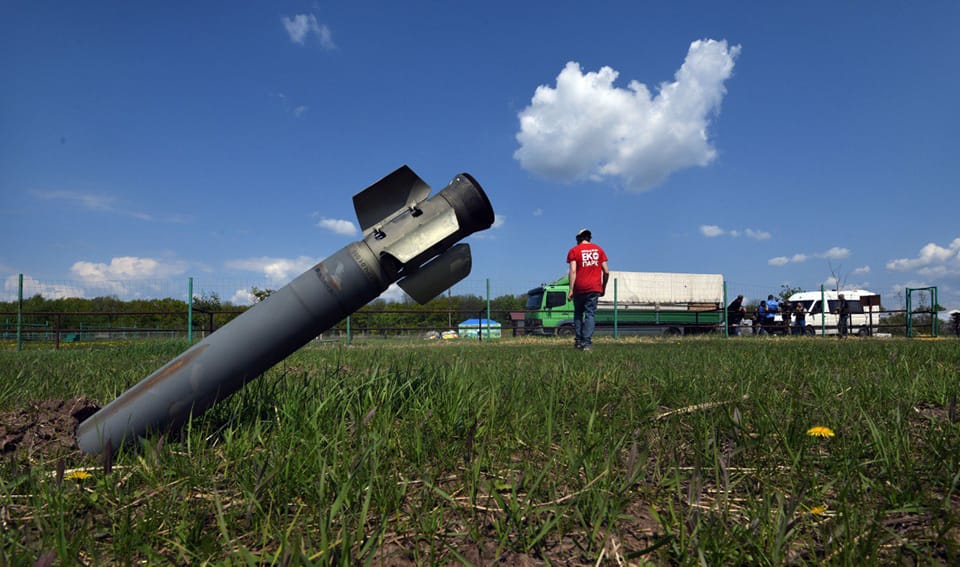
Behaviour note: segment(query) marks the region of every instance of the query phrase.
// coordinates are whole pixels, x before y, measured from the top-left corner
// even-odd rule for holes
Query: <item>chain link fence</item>
[[[120,340],[155,338],[177,338],[200,339],[226,324],[254,303],[258,292],[268,292],[281,286],[267,280],[241,280],[210,277],[89,281],[71,280],[43,280],[14,275],[5,278],[0,297],[0,341],[6,346],[20,343],[63,345]],[[318,339],[328,341],[441,338],[457,332],[461,322],[470,319],[490,320],[500,326],[503,337],[523,333],[523,302],[527,291],[546,282],[523,280],[498,280],[475,277],[460,281],[428,306],[418,306],[395,286],[391,286],[380,298],[327,331]],[[876,321],[857,325],[852,333],[867,336],[904,335],[915,329],[918,336],[937,336],[937,320],[921,302],[918,312],[884,309],[875,311]],[[727,303],[738,295],[744,295],[744,305],[753,305],[781,291],[771,286],[727,281]],[[735,329],[736,334],[756,334],[761,327],[750,321],[753,310],[748,310],[746,321]],[[768,328],[771,334],[798,334],[783,322]],[[831,326],[813,329],[813,334],[836,334],[836,325]],[[947,322],[943,331],[948,334],[955,329]]]

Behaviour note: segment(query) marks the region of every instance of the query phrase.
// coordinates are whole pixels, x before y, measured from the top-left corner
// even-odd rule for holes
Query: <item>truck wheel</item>
[[[570,325],[564,325],[559,327],[557,331],[557,336],[570,337],[575,334],[573,327]]]
[[[682,334],[681,330],[675,327],[668,327],[668,328],[664,330],[663,335],[672,337],[679,336]]]
[[[815,335],[815,331],[813,327],[811,325],[807,325],[804,329],[805,334],[808,335],[813,336]]]
[[[865,327],[861,327],[857,332],[857,336],[862,337],[866,337],[870,335],[869,330],[869,329]]]

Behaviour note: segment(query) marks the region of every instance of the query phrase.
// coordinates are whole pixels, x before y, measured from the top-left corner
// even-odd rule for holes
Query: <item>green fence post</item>
[[[351,316],[348,315],[346,319],[346,344],[348,347],[351,343]]]
[[[934,337],[938,337],[939,325],[939,318],[937,310],[938,302],[938,288],[935,286],[931,288],[932,292],[931,312],[932,320],[932,333]]]
[[[827,312],[827,307],[825,297],[825,289],[823,284],[821,284],[821,322],[821,337],[824,338],[825,336],[825,316]]]
[[[614,319],[614,338],[616,341],[619,337],[618,330],[618,279],[614,277],[613,286],[613,303],[614,311],[613,315]]]
[[[491,337],[491,324],[490,320],[491,316],[490,284],[489,277],[486,280],[486,323],[488,336],[487,337],[489,340]],[[481,334],[482,334],[482,329],[479,329]]]
[[[192,345],[193,308],[193,277],[188,277],[188,299],[187,322],[188,327],[187,332],[188,344]]]
[[[906,327],[906,338],[912,338],[912,320],[911,297],[912,289],[908,287],[906,289],[906,319],[905,323]]]
[[[21,273],[18,277],[18,303],[17,316],[16,339],[16,348],[17,352],[20,352],[22,348],[22,334],[23,318],[22,314],[23,306],[23,274]]]
[[[721,306],[722,310],[722,314],[721,319],[723,325],[724,331],[724,337],[729,339],[729,328],[727,307],[728,303],[727,284],[725,280],[723,282],[723,301]]]

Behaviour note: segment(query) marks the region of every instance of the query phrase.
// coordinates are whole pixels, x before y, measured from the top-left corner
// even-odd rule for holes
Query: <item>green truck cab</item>
[[[595,318],[597,334],[685,335],[721,331],[724,323],[723,294],[723,276],[715,274],[692,274],[649,272],[623,272],[611,271],[606,292],[599,300]],[[569,280],[566,275],[551,283],[528,290],[525,308],[524,329],[527,334],[568,336],[573,334],[573,302],[568,300]]]

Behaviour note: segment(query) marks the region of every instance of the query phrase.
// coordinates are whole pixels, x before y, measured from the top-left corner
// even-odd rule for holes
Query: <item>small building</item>
[[[488,319],[475,319],[469,319],[459,323],[458,328],[460,338],[465,339],[477,339],[482,331],[482,339],[497,339],[501,337],[501,323]]]
[[[525,335],[526,331],[525,325],[526,313],[522,311],[509,312],[510,323],[512,327],[513,337]]]

